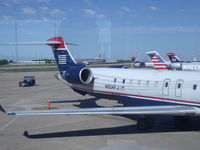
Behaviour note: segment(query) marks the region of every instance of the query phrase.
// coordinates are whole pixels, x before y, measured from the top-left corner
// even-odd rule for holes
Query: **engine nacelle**
[[[70,67],[66,72],[65,70],[64,76],[65,80],[70,83],[73,84],[81,84],[79,83],[87,84],[91,83],[91,82],[93,78],[91,70],[87,68],[80,67],[74,66],[75,67]]]

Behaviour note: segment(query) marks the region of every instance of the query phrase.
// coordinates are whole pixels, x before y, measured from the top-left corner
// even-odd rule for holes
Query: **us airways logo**
[[[61,64],[66,64],[66,55],[58,55],[58,63]]]
[[[124,90],[125,87],[120,85],[115,85],[109,84],[105,84],[105,88],[110,89],[123,90]]]

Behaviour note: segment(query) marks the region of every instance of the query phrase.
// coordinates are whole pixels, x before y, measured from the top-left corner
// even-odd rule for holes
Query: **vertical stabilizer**
[[[59,70],[60,72],[68,70],[70,67],[75,66],[79,66],[83,64],[78,64],[73,57],[67,47],[67,45],[70,45],[70,43],[65,43],[65,42],[62,37],[54,37],[47,40],[47,45],[51,46],[53,51],[54,56]],[[73,45],[72,43],[71,45]]]
[[[168,71],[169,67],[165,60],[161,57],[157,51],[150,51],[145,53],[151,58],[151,60],[154,64],[155,69],[159,69],[157,70],[162,69],[167,69]]]
[[[180,62],[182,61],[177,57],[175,53],[168,53],[166,54],[171,62],[171,63],[175,63]]]
[[[139,59],[135,56],[132,56],[131,59],[133,63],[140,63]]]

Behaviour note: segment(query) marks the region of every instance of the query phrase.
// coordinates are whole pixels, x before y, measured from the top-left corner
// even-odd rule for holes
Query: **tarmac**
[[[173,127],[172,119],[167,117],[156,118],[156,125],[152,130],[143,132],[136,129],[136,121],[127,117],[108,115],[56,115],[34,116],[9,116],[1,112],[0,113],[0,150],[71,150],[154,150],[199,150],[200,146],[199,138],[200,140],[200,119],[196,118],[192,119],[186,130],[178,130]],[[10,111],[19,110],[46,109],[48,105],[48,100],[50,97],[51,103],[51,107],[55,109],[79,108],[121,106],[123,106],[116,101],[107,99],[98,99],[88,95],[82,96],[76,93],[64,84],[57,80],[54,76],[56,72],[33,72],[29,73],[0,73],[0,103],[5,109]],[[34,75],[36,78],[36,86],[19,88],[18,83],[24,75]]]

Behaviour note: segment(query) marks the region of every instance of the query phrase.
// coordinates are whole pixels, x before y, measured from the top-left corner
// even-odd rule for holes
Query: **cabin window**
[[[149,86],[149,82],[151,81],[146,81],[146,85]]]
[[[166,82],[165,85],[165,87],[168,87],[168,82]]]
[[[123,85],[125,83],[125,79],[123,79]]]
[[[118,80],[115,78],[114,81],[114,83]]]
[[[177,88],[181,88],[181,83],[178,83],[178,84]]]
[[[197,85],[195,83],[193,86],[193,90],[196,90],[197,89]]]

